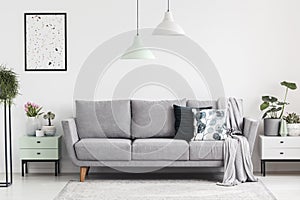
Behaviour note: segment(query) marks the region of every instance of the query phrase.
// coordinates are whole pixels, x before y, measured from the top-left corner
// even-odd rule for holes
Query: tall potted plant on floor
[[[264,112],[263,116],[264,122],[264,134],[267,136],[277,136],[279,132],[280,124],[281,119],[282,119],[285,108],[285,106],[289,104],[287,101],[287,96],[289,89],[292,90],[298,89],[296,83],[289,82],[285,81],[284,81],[280,83],[284,88],[285,86],[285,92],[284,99],[283,101],[279,101],[277,97],[271,96],[262,96],[262,100],[263,102],[260,106],[260,110]]]
[[[0,181],[0,187],[7,187],[11,185],[12,183],[12,139],[11,134],[12,136],[11,129],[12,131],[11,124],[11,105],[13,104],[13,100],[18,94],[19,88],[19,84],[16,73],[10,69],[9,69],[2,65],[0,65],[0,104],[3,104],[4,118],[4,132],[0,132],[4,134],[4,146],[5,150],[4,152],[5,156],[3,161],[1,158],[1,162],[4,163],[5,168],[4,166],[5,181]],[[8,173],[8,172],[10,171],[10,177]]]

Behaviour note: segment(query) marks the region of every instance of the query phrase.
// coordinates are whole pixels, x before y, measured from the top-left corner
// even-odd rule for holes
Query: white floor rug
[[[253,183],[247,183],[241,184],[235,187],[225,187],[217,186],[215,182],[200,180],[92,180],[82,183],[75,181],[70,181],[58,195],[55,200],[108,200],[136,200],[140,199],[147,200],[195,200],[193,199],[202,200],[274,200],[276,199],[261,182]]]
[[[217,186],[215,182],[200,180],[87,180],[86,182],[82,183],[75,181],[70,181],[58,195],[54,200],[195,200],[193,199],[202,200],[274,200],[276,199],[261,182],[251,183],[246,183],[233,187],[225,187]]]

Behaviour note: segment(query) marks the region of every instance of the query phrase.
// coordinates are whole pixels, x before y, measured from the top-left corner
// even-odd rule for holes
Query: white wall
[[[19,74],[21,95],[17,98],[13,110],[14,171],[19,172],[18,139],[24,132],[26,118],[23,109],[23,104],[28,101],[33,101],[44,106],[45,110],[53,110],[58,116],[55,123],[61,132],[60,120],[73,115],[73,90],[77,75],[83,63],[89,54],[99,45],[113,36],[133,29],[135,25],[135,0],[89,0],[85,1],[57,0],[40,1],[36,0],[11,0],[1,2],[0,13],[0,62],[5,63],[13,68]],[[283,96],[283,90],[278,83],[283,80],[297,81],[300,85],[299,71],[300,61],[298,53],[300,52],[300,0],[213,0],[191,0],[187,1],[173,0],[171,4],[175,19],[184,29],[187,35],[204,48],[212,59],[220,73],[225,89],[226,95],[238,97],[245,99],[245,115],[258,119],[261,115],[259,110],[260,96],[268,93]],[[51,12],[64,11],[68,12],[68,72],[24,72],[24,47],[23,12],[33,12],[47,11]],[[165,1],[157,0],[140,0],[141,16],[141,27],[154,27],[161,21],[162,15],[165,10]],[[291,104],[287,110],[300,113],[300,90],[290,93],[288,99]],[[270,164],[272,170],[299,170],[299,164]],[[64,148],[63,155],[62,172],[69,172],[78,170],[68,160],[67,155]],[[258,145],[253,158],[255,169],[259,170]],[[39,165],[39,167],[50,168],[50,165]],[[0,170],[4,170],[1,165]]]

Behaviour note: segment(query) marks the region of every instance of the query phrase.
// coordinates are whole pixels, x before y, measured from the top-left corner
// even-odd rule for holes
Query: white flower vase
[[[41,122],[39,118],[37,117],[28,117],[26,123],[26,135],[31,136],[35,136],[36,132],[35,131],[41,128]]]

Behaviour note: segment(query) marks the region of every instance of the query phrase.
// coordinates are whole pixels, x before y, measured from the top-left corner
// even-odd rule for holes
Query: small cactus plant
[[[295,124],[300,123],[300,119],[299,115],[298,115],[295,113],[288,113],[288,115],[283,117],[284,121],[285,119],[287,123],[290,124]]]
[[[44,119],[48,120],[48,126],[52,126],[51,120],[54,120],[55,118],[55,114],[50,111],[46,113],[43,117]]]

